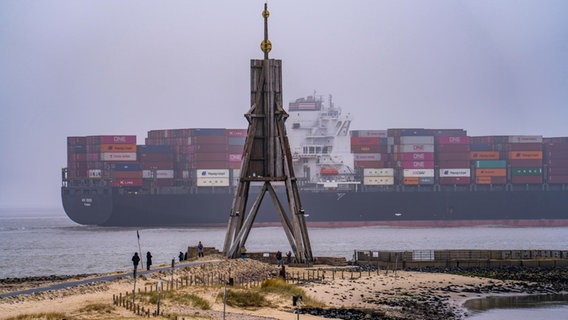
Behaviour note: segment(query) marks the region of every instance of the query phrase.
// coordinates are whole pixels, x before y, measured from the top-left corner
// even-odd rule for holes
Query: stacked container
[[[87,161],[88,177],[94,179],[101,178],[106,180],[111,179],[112,186],[139,186],[142,184],[141,177],[141,171],[134,173],[119,173],[117,177],[114,173],[116,167],[121,168],[120,165],[137,165],[137,155],[136,136],[132,135],[105,135],[101,136],[86,136]]]
[[[354,159],[354,164],[355,170],[363,175],[363,184],[368,186],[389,185],[394,185],[394,172],[388,151],[387,130],[356,130],[351,132],[351,149]]]
[[[545,163],[548,168],[547,173],[548,178],[547,180],[549,184],[568,184],[568,137],[560,137],[558,138],[551,138],[545,139],[544,147],[545,155]]]
[[[509,143],[505,145],[505,150],[507,153],[511,170],[511,184],[543,184],[543,172],[542,168],[543,154],[542,150],[543,144],[543,140],[542,136],[509,136]]]
[[[435,174],[434,169],[435,158],[434,153],[434,135],[411,135],[411,133],[404,133],[394,137],[394,158],[397,162],[398,167],[402,170],[403,185],[430,185],[434,184],[434,178]]]
[[[83,179],[89,177],[88,173],[87,162],[87,156],[86,137],[67,137],[67,153],[68,157],[67,162],[67,173],[69,179]]]
[[[439,184],[449,184],[453,185],[458,184],[470,184],[471,180],[470,157],[470,141],[468,136],[466,136],[464,131],[464,136],[436,136],[436,160],[438,168]]]
[[[170,145],[140,145],[138,148],[138,158],[141,166],[145,185],[151,187],[170,186],[174,185],[175,174],[174,167],[174,158],[173,147]]]

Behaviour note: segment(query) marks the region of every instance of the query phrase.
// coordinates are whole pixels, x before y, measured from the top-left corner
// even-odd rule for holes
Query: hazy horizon
[[[250,108],[249,60],[263,58],[259,46],[263,36],[262,1],[167,1],[44,1],[7,0],[0,2],[0,136],[2,175],[0,182],[0,208],[60,208],[61,168],[66,167],[66,136],[134,134],[142,145],[148,130],[175,128],[208,127],[247,128],[243,114]],[[414,1],[288,1],[270,1],[269,37],[274,47],[269,57],[283,60],[284,104],[312,94],[333,95],[334,103],[355,118],[351,129],[382,129],[411,127],[466,129],[469,135],[523,135],[568,136],[565,122],[568,115],[568,2],[559,0],[480,1],[450,0]]]

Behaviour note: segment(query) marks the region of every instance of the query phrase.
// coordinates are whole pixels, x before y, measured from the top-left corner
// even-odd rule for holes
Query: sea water
[[[170,264],[172,259],[177,259],[179,252],[185,252],[188,246],[196,246],[199,240],[207,247],[222,249],[227,228],[129,228],[82,226],[71,221],[61,209],[43,210],[11,210],[1,209],[0,214],[0,278],[51,275],[64,275],[102,273],[131,269],[131,258],[134,252],[141,252],[143,261],[148,250],[152,253],[154,265]],[[447,249],[562,250],[568,249],[568,227],[526,228],[479,227],[440,228],[362,227],[354,228],[309,228],[309,234],[314,256],[331,256],[344,257],[351,261],[355,250],[424,250]],[[272,251],[289,251],[288,242],[282,227],[252,228],[246,245],[248,250],[253,252]],[[503,311],[495,309],[476,314],[474,319],[514,319],[494,316],[483,318],[485,314]],[[548,320],[557,319],[546,316]]]

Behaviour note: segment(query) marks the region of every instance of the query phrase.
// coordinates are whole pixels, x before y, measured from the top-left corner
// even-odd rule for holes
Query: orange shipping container
[[[418,185],[420,180],[420,178],[418,177],[404,177],[403,182],[404,185]]]
[[[513,151],[509,152],[509,159],[542,159],[543,154],[542,151]]]
[[[100,147],[100,151],[104,153],[109,152],[117,152],[134,153],[138,150],[136,144],[101,144]]]
[[[476,169],[476,177],[505,177],[506,175],[506,169],[502,168],[484,168],[482,169]]]
[[[484,185],[493,184],[506,184],[506,177],[496,177],[484,176],[482,177],[477,177],[476,180],[476,184]]]
[[[478,151],[474,152],[470,152],[470,159],[473,160],[499,160],[499,152],[497,151]]]

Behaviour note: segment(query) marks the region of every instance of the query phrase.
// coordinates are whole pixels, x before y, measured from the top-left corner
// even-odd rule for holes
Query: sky
[[[134,134],[141,145],[149,130],[175,128],[247,128],[243,115],[250,107],[250,59],[263,59],[259,44],[263,38],[262,0],[181,1],[113,0],[2,0],[0,8],[0,208],[60,208],[61,168],[66,167],[66,136]],[[269,0],[269,37],[273,46],[270,57],[283,60],[284,104],[309,95],[333,95],[334,103],[353,117],[352,129],[425,128],[457,128],[467,130],[469,135],[519,135],[568,136],[568,1],[562,0],[381,0],[319,1]]]

